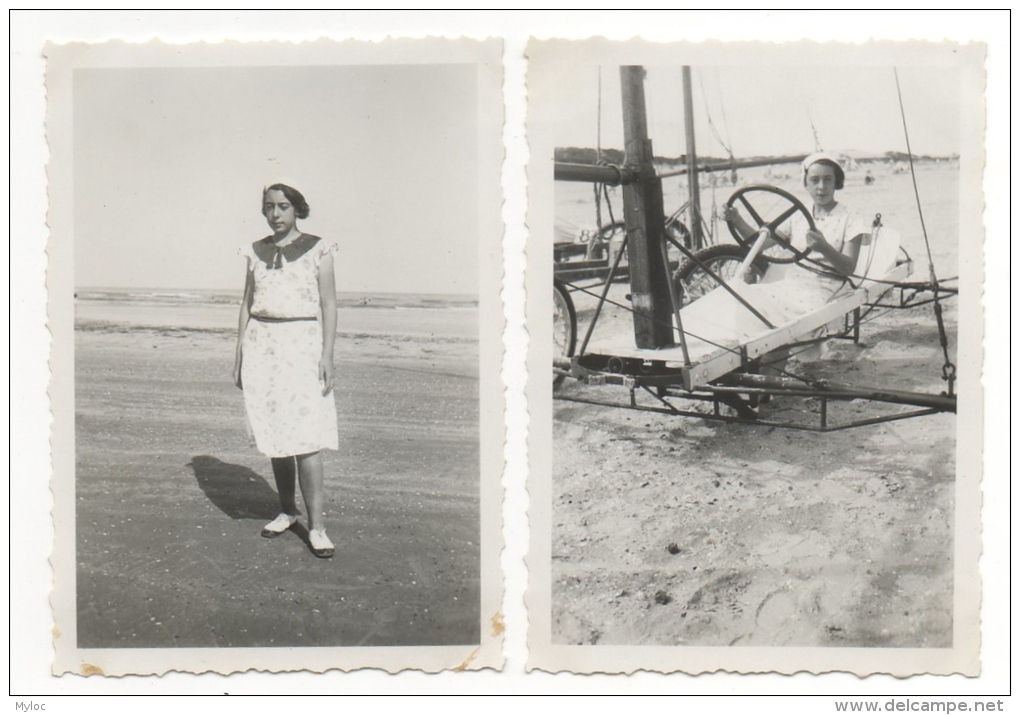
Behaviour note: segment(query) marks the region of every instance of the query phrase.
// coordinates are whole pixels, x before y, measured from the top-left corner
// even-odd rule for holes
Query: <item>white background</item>
[[[11,365],[11,625],[10,712],[17,701],[47,702],[47,713],[93,708],[117,712],[144,708],[223,707],[209,702],[102,700],[63,702],[59,695],[110,694],[462,693],[467,694],[518,693],[833,694],[873,695],[884,704],[893,693],[914,698],[952,694],[970,697],[1009,692],[1009,396],[1006,390],[1009,322],[1009,14],[1000,12],[758,12],[729,10],[717,12],[508,12],[336,12],[258,11],[91,13],[20,11],[11,15],[11,261],[10,265]],[[985,385],[986,445],[983,576],[982,676],[897,680],[889,677],[733,675],[690,676],[641,673],[629,677],[525,674],[527,617],[524,608],[527,496],[523,487],[526,468],[526,411],[523,398],[526,333],[524,329],[525,162],[525,47],[528,36],[582,38],[597,35],[620,40],[640,36],[650,40],[832,40],[905,39],[979,41],[988,43],[988,163],[986,175],[986,366]],[[161,39],[173,43],[235,39],[301,41],[320,37],[378,39],[388,36],[502,36],[505,42],[506,162],[503,168],[506,269],[504,296],[508,326],[506,364],[508,424],[504,569],[508,578],[504,607],[507,630],[505,671],[427,676],[416,672],[392,676],[378,672],[272,675],[252,673],[231,676],[170,674],[160,678],[51,678],[50,616],[47,596],[52,582],[47,560],[51,547],[47,387],[49,338],[45,325],[46,160],[44,62],[41,52],[45,42]],[[676,702],[675,707],[693,711],[835,712],[832,696],[818,699],[737,699]],[[335,703],[253,701],[242,705],[261,713],[279,708],[337,708]],[[619,707],[609,700],[593,701],[596,710]]]

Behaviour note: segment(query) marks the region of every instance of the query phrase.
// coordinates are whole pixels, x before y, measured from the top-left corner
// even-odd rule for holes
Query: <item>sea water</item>
[[[233,332],[237,330],[241,292],[206,290],[79,288],[75,294],[75,328],[81,330],[128,330],[141,328],[184,330],[210,332]],[[478,327],[478,304],[474,296],[455,295],[382,293],[369,295],[342,293],[338,295],[338,334],[429,336],[433,335],[461,340],[476,340]]]

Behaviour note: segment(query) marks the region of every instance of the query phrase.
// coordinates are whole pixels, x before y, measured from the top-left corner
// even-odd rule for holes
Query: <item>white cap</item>
[[[841,164],[837,157],[827,152],[822,151],[813,153],[808,156],[803,160],[802,165],[803,170],[806,172],[811,165],[820,161],[829,161],[842,169]]]
[[[267,182],[263,185],[263,192],[270,186],[277,184],[281,184],[289,186],[303,193],[299,183],[293,177],[285,176],[279,176]]]
[[[836,174],[836,189],[842,189],[845,181],[845,172],[838,158],[834,155],[827,152],[816,152],[809,155],[803,160],[802,165],[805,181],[810,166],[821,161],[829,162],[835,166]]]

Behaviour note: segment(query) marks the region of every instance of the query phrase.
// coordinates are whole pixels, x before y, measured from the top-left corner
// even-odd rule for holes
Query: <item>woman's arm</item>
[[[828,263],[838,272],[847,277],[852,275],[856,267],[862,241],[867,234],[860,234],[844,241],[843,250],[839,251],[827,241],[822,233],[816,229],[807,231],[806,238],[810,249],[820,252]]]
[[[331,252],[327,251],[323,256],[319,264],[318,275],[318,284],[322,322],[323,344],[319,367],[319,377],[323,384],[323,395],[327,395],[333,389],[334,373],[334,349],[337,320],[337,309],[333,258]]]
[[[239,313],[238,326],[238,336],[235,354],[235,362],[233,370],[234,383],[239,389],[243,389],[241,373],[244,334],[250,318],[250,310],[254,288],[254,275],[250,265],[246,273],[245,285]]]
[[[738,209],[733,206],[725,206],[723,213],[724,220],[731,224],[739,235],[745,240],[753,242],[759,231],[746,222]],[[764,250],[780,244],[770,235],[763,247]]]

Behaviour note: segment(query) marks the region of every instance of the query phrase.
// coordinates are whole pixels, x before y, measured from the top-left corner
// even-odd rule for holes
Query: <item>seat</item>
[[[900,247],[900,235],[898,231],[880,225],[877,232],[873,234],[867,246],[862,246],[854,274],[864,279],[882,279],[895,267]]]

